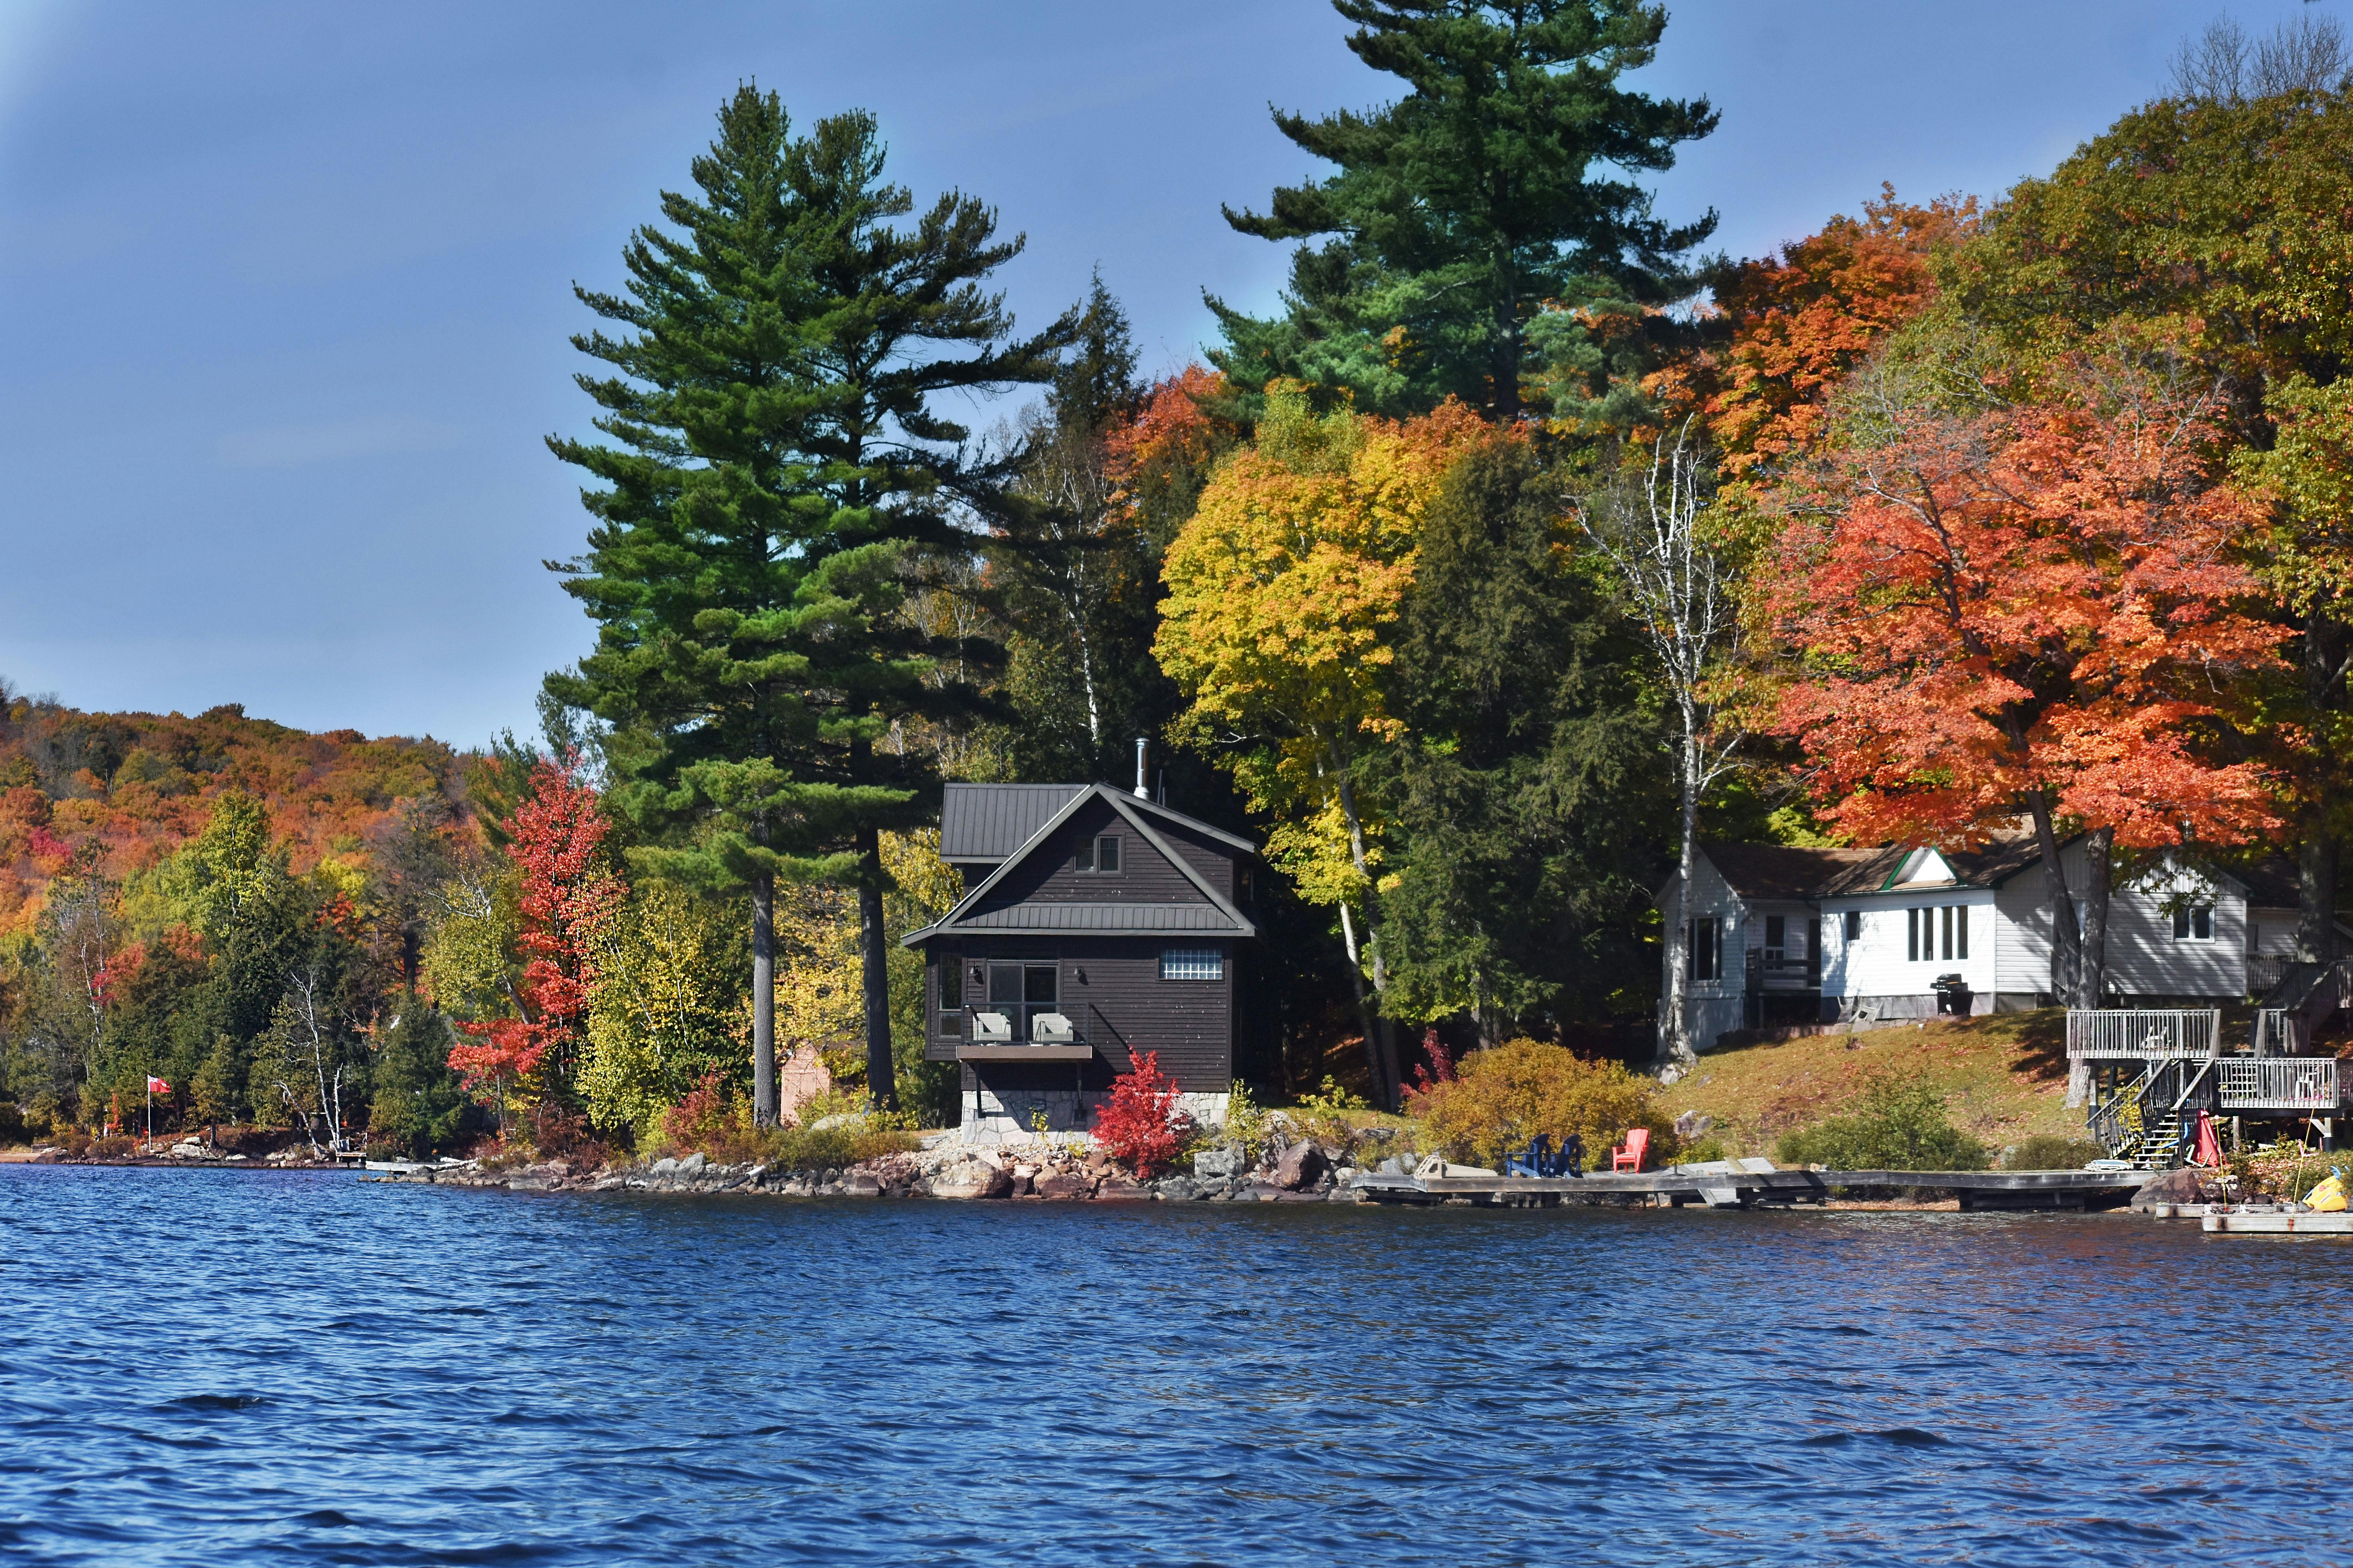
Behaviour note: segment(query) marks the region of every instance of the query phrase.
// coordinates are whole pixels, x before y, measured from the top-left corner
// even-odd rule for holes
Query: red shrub
[[[1176,1108],[1179,1090],[1157,1065],[1156,1052],[1145,1052],[1135,1058],[1134,1070],[1116,1079],[1111,1097],[1097,1115],[1094,1137],[1113,1158],[1126,1163],[1139,1177],[1151,1175],[1170,1163],[1190,1131],[1190,1119]]]

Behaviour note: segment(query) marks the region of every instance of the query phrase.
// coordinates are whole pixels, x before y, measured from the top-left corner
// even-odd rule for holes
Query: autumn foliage
[[[526,1100],[569,1100],[586,1035],[586,1017],[595,973],[595,943],[627,896],[623,883],[606,868],[602,847],[610,828],[594,792],[569,769],[543,760],[533,772],[529,793],[513,816],[512,856],[521,878],[519,942],[525,956],[522,980],[512,999],[520,1016],[459,1025],[469,1039],[453,1048],[448,1063],[478,1095],[521,1092]]]
[[[2283,633],[2245,612],[2258,584],[2232,552],[2250,521],[2242,500],[2209,480],[2200,409],[2147,395],[2110,406],[2016,407],[1966,419],[1920,410],[1899,414],[1883,442],[1852,454],[1821,492],[1827,513],[1788,530],[1766,601],[1780,634],[1810,674],[1782,697],[1778,725],[1802,744],[1812,785],[1839,828],[1862,843],[1984,835],[2039,800],[2052,814],[2111,827],[2126,847],[2240,842],[2274,825],[2262,771],[2213,747],[2232,685],[2273,663]]]
[[[1111,1096],[1097,1114],[1094,1138],[1106,1151],[1141,1176],[1151,1175],[1170,1164],[1190,1130],[1189,1117],[1177,1109],[1179,1092],[1172,1079],[1159,1068],[1156,1052],[1147,1051],[1135,1056],[1132,1071],[1116,1078]]]
[[[1808,450],[1825,431],[1832,392],[1897,328],[1922,313],[1936,296],[1933,256],[1974,233],[1978,219],[1976,199],[1941,198],[1924,206],[1901,203],[1888,185],[1879,201],[1864,205],[1862,219],[1835,216],[1817,234],[1785,247],[1778,257],[1743,262],[1715,289],[1715,306],[1732,321],[1733,337],[1720,355],[1699,370],[1699,383],[1712,385],[1704,411],[1728,475]]]

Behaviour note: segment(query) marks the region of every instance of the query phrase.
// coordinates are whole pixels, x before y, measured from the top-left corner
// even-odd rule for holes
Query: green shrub
[[[2078,1170],[2090,1162],[2106,1157],[2106,1151],[2094,1142],[2052,1134],[2037,1134],[2025,1139],[2011,1151],[2004,1163],[2010,1170]]]
[[[1500,1169],[1507,1152],[1525,1148],[1537,1133],[1546,1133],[1557,1143],[1572,1134],[1583,1139],[1588,1163],[1601,1159],[1636,1126],[1651,1130],[1650,1158],[1654,1164],[1672,1157],[1676,1142],[1671,1120],[1660,1106],[1656,1083],[1616,1062],[1587,1062],[1564,1047],[1522,1038],[1466,1056],[1456,1076],[1411,1097],[1411,1109],[1420,1119],[1427,1143],[1453,1158]]]
[[[1891,1077],[1878,1079],[1864,1090],[1862,1110],[1784,1134],[1776,1143],[1773,1156],[1782,1163],[1823,1165],[1833,1170],[1982,1170],[1989,1164],[1984,1145],[1950,1125],[1943,1096],[1924,1083]]]

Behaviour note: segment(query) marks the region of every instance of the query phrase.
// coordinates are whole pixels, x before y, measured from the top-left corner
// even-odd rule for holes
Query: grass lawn
[[[2038,1132],[2084,1138],[2082,1111],[2065,1107],[2064,1010],[2052,1010],[1900,1026],[1852,1035],[1835,1034],[1734,1047],[1704,1055],[1690,1077],[1664,1089],[1662,1097],[1672,1114],[1696,1111],[1715,1121],[1705,1135],[1721,1139],[1727,1155],[1767,1154],[1779,1133],[1851,1110],[1872,1078],[1883,1072],[1926,1081],[1944,1093],[1953,1125],[1982,1141],[1998,1161],[2003,1149]]]

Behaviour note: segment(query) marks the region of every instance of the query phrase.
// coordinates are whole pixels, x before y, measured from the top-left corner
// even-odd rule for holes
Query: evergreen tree
[[[1002,495],[991,562],[1002,590],[1011,654],[1004,693],[1018,714],[1007,738],[1014,772],[1023,777],[1080,780],[1119,779],[1127,747],[1137,735],[1155,735],[1180,706],[1178,695],[1149,657],[1159,595],[1158,553],[1124,483],[1113,438],[1133,420],[1143,395],[1128,319],[1097,277],[1077,318],[1079,338],[1051,383],[1043,409],[1028,422],[1014,481]]]
[[[453,1041],[446,1018],[410,991],[397,996],[396,1015],[382,1039],[373,1068],[374,1095],[369,1114],[370,1142],[386,1145],[411,1158],[425,1158],[451,1147],[463,1129],[469,1104],[447,1062]]]
[[[1335,176],[1275,191],[1269,213],[1225,213],[1239,231],[1275,241],[1333,237],[1296,252],[1282,318],[1259,321],[1210,299],[1228,342],[1212,358],[1236,385],[1251,390],[1280,375],[1351,393],[1363,410],[1398,413],[1426,409],[1451,394],[1504,420],[1519,416],[1532,370],[1568,372],[1570,402],[1602,392],[1629,367],[1615,362],[1645,335],[1644,310],[1688,296],[1696,284],[1676,259],[1713,232],[1715,213],[1678,227],[1657,219],[1641,185],[1597,173],[1597,164],[1630,172],[1670,168],[1677,145],[1709,133],[1718,116],[1704,100],[1662,100],[1620,88],[1618,77],[1651,61],[1667,15],[1645,0],[1334,0],[1335,9],[1357,26],[1347,46],[1367,67],[1402,79],[1411,90],[1393,105],[1314,119],[1276,110],[1275,125],[1302,149],[1340,167]],[[1620,318],[1611,332],[1596,335],[1586,325],[1592,311]]]
[[[691,168],[700,196],[663,194],[664,228],[641,227],[626,250],[627,297],[578,290],[588,308],[627,331],[574,339],[617,374],[579,380],[598,405],[605,443],[551,438],[552,449],[603,483],[583,498],[596,521],[586,559],[559,568],[600,628],[596,651],[547,684],[552,695],[617,727],[605,744],[618,808],[662,843],[631,852],[647,869],[721,893],[749,891],[754,909],[754,1111],[775,1118],[774,903],[776,880],[849,879],[859,889],[870,1079],[882,1102],[892,1098],[880,833],[928,816],[935,781],[923,753],[887,743],[895,723],[955,721],[976,705],[973,686],[940,676],[934,641],[902,609],[909,584],[934,559],[965,547],[950,512],[998,478],[961,459],[966,431],[934,411],[935,395],[1049,380],[1070,324],[1017,342],[1000,300],[979,284],[1022,246],[997,240],[995,213],[974,198],[949,192],[907,229],[891,222],[914,210],[906,191],[882,182],[884,154],[871,115],[847,112],[795,139],[778,98],[745,85],[720,112],[720,136]]]
[[[1497,438],[1455,465],[1426,513],[1394,668],[1395,706],[1411,729],[1408,744],[1378,755],[1405,847],[1388,909],[1395,978],[1387,1005],[1402,1017],[1424,1021],[1468,1009],[1490,1045],[1537,1018],[1561,1022],[1608,1015],[1612,994],[1645,971],[1638,931],[1657,844],[1667,835],[1672,794],[1661,765],[1662,738],[1636,673],[1641,665],[1621,619],[1571,552],[1565,474],[1544,469],[1528,442]]]

